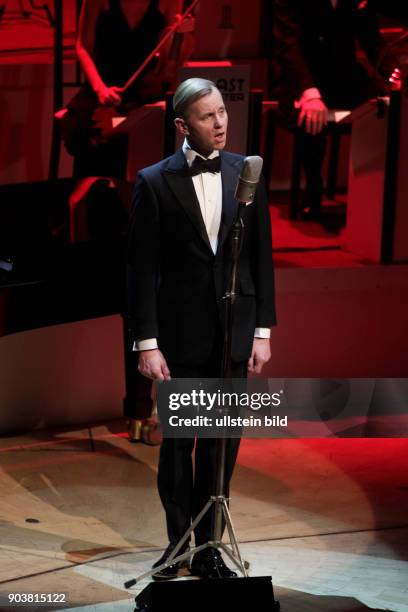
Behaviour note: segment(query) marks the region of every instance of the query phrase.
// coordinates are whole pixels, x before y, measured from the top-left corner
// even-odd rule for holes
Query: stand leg
[[[217,439],[217,468],[216,499],[217,501],[215,509],[213,539],[216,541],[222,541],[223,506],[220,500],[224,500],[224,487],[225,485],[224,480],[226,461],[226,439]]]
[[[245,567],[243,563],[241,564],[237,558],[236,558],[226,544],[221,544],[218,548],[225,552],[225,553],[231,561],[243,575],[244,577],[248,577],[248,575],[245,569]]]
[[[226,523],[230,539],[231,545],[233,552],[233,556],[237,559],[238,563],[238,567],[245,577],[247,577],[246,566],[242,559],[240,552],[238,543],[232,521],[231,515],[229,511],[228,505],[226,500],[224,499],[223,505],[223,509]],[[225,549],[225,545],[223,545],[223,549]]]
[[[177,557],[170,560],[170,558],[164,563],[142,574],[136,578],[131,580],[124,583],[125,588],[129,588],[158,572],[172,564],[178,562],[182,561],[190,557],[191,551],[182,554]],[[204,548],[208,545],[206,544],[198,548]]]
[[[217,502],[217,498],[213,497],[206,504],[202,510],[197,516],[169,556],[165,563],[150,570],[135,578],[124,583],[125,588],[129,588],[139,582],[149,577],[167,567],[175,563],[177,563],[186,559],[192,555],[214,545],[211,543],[207,543],[194,548],[182,554],[177,556],[177,554],[193,532],[195,528],[212,505]]]
[[[225,512],[225,507],[223,507],[223,511],[230,542],[232,549],[233,554],[238,558],[239,557],[239,553],[237,543],[234,532],[233,526],[228,517],[228,515],[226,511]],[[225,504],[227,507],[227,502]]]

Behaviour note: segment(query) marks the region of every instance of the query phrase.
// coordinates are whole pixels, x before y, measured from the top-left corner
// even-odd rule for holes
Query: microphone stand
[[[124,583],[125,588],[129,588],[169,566],[187,559],[191,556],[208,548],[222,549],[244,577],[248,577],[249,562],[242,560],[228,505],[228,500],[225,495],[225,480],[227,445],[227,437],[218,437],[216,443],[216,459],[217,469],[215,491],[201,511],[196,517],[189,528],[177,544],[165,562],[136,578]],[[225,326],[222,363],[222,376],[224,380],[229,378],[231,374],[231,353],[232,343],[233,309],[236,293],[238,260],[242,245],[244,233],[243,214],[246,206],[244,202],[239,202],[237,213],[231,232],[231,268],[227,291],[224,297],[225,311]],[[197,526],[214,505],[214,516],[213,539],[199,546],[194,547],[186,552],[179,554]],[[223,522],[224,519],[228,533],[232,550],[222,542]]]
[[[247,577],[248,562],[243,562],[240,553],[228,506],[228,500],[225,496],[225,478],[227,445],[228,439],[224,437],[217,438],[216,453],[217,474],[216,479],[216,495],[214,500],[215,508],[213,539],[213,547],[222,549],[235,564],[245,577]],[[225,311],[225,325],[222,366],[222,376],[224,380],[231,378],[231,355],[232,345],[233,309],[236,297],[238,259],[241,251],[245,228],[243,218],[243,214],[246,206],[244,202],[239,202],[236,218],[232,226],[231,241],[231,267],[228,290],[224,297]],[[222,542],[223,519],[224,518],[233,552]]]

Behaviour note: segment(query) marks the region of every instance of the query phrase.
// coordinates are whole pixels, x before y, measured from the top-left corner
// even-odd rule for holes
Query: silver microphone
[[[239,177],[235,193],[235,197],[239,202],[243,203],[247,206],[253,203],[257,186],[259,182],[263,164],[263,159],[258,156],[249,156],[245,158],[241,173]]]

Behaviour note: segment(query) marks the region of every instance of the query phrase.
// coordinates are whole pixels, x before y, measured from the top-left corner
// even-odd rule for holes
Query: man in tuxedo
[[[302,160],[307,182],[303,205],[303,219],[318,219],[321,211],[322,189],[321,168],[326,146],[325,127],[328,121],[328,108],[352,109],[378,94],[385,94],[386,79],[398,81],[398,69],[395,73],[396,59],[386,52],[385,43],[380,34],[372,0],[275,0],[274,26],[275,46],[275,58],[280,69],[280,84],[278,88],[278,95],[282,112],[290,126],[297,129]],[[356,50],[358,43],[365,54],[367,67],[371,63],[371,75],[361,62]]]
[[[128,289],[130,322],[134,339],[134,349],[139,352],[139,371],[149,378],[159,380],[173,378],[218,377],[221,373],[224,315],[223,303],[230,264],[230,232],[238,207],[234,194],[244,157],[223,151],[227,138],[228,116],[221,94],[211,81],[194,78],[183,82],[174,95],[175,125],[184,138],[183,147],[169,158],[140,172],[135,189],[130,228],[128,267]],[[275,324],[274,290],[271,251],[271,232],[265,184],[261,181],[253,204],[244,213],[245,233],[238,266],[238,293],[234,308],[232,351],[232,377],[245,377],[247,370],[259,373],[270,357],[269,339],[271,326]],[[161,446],[158,476],[159,493],[166,513],[169,546],[156,566],[164,562],[214,491],[216,465],[214,440],[199,438],[196,443],[194,479],[192,464],[193,439],[164,439]],[[191,572],[202,577],[226,577],[236,575],[225,564],[218,550],[207,549],[193,556]],[[208,514],[195,531],[195,541],[198,546],[212,539],[212,517]],[[237,455],[240,440],[230,439],[226,470],[226,493]],[[174,564],[155,575],[156,580],[177,577],[179,564]]]

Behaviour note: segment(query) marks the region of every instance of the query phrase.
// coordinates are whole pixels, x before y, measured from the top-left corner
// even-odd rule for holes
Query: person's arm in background
[[[97,21],[100,15],[106,7],[106,0],[84,0],[79,19],[78,34],[76,44],[76,53],[82,69],[90,85],[97,96],[100,104],[105,106],[119,104],[121,100],[120,92],[120,88],[114,87],[110,87],[104,83],[98,71],[92,56],[95,44],[95,34]]]
[[[175,35],[179,34],[183,36],[180,47],[180,57],[171,57],[174,39],[174,35],[169,38],[161,48],[156,59],[155,69],[149,74],[144,77],[148,80],[152,78],[153,82],[159,77],[164,82],[171,82],[175,80],[178,66],[183,64],[190,55],[193,50],[195,41],[194,33],[195,27],[195,18],[191,16],[186,19],[175,31]],[[159,40],[163,38],[174,25],[180,20],[183,9],[183,0],[161,0],[159,7],[165,18],[165,26],[159,36]]]
[[[298,127],[304,126],[307,133],[314,134],[320,133],[328,121],[328,110],[323,101],[306,61],[301,45],[302,26],[299,8],[299,0],[275,0],[274,34],[276,42],[276,58],[281,67],[284,80],[293,85],[296,101],[295,105],[299,110]]]
[[[274,23],[274,35],[276,43],[276,58],[281,67],[284,80],[290,83],[294,90],[296,99],[299,99],[304,91],[317,87],[304,55],[301,45],[301,41],[303,26],[301,22],[301,15],[299,7],[299,0],[276,0],[275,4]]]
[[[387,45],[380,31],[377,14],[371,0],[366,0],[365,2],[361,2],[358,8],[356,8],[354,14],[356,35],[368,59],[377,73],[380,74],[393,89],[400,89],[400,74],[399,70],[398,59],[392,52],[387,50]]]

